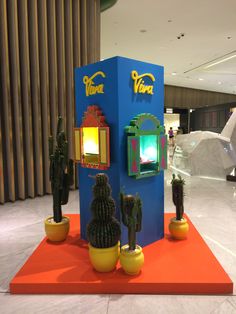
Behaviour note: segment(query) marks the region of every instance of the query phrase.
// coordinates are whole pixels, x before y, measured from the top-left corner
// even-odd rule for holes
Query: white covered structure
[[[190,134],[182,135],[178,135],[176,139],[176,146],[173,157],[173,166],[178,169],[192,175],[215,178],[219,178],[226,179],[226,175],[230,174],[236,166],[236,111],[234,111],[221,133],[222,134],[206,131],[201,131],[191,132]]]

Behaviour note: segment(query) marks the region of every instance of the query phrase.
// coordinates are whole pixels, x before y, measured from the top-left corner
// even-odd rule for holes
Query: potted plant
[[[186,238],[189,228],[187,221],[183,216],[184,212],[184,208],[183,204],[184,194],[183,187],[185,183],[185,182],[179,174],[176,178],[176,176],[174,173],[171,181],[172,187],[172,196],[173,202],[176,207],[176,217],[172,218],[170,223],[169,226],[169,230],[173,238],[181,240]]]
[[[96,182],[93,188],[93,192],[94,198],[91,204],[92,219],[87,228],[87,238],[89,242],[89,254],[91,262],[96,271],[103,272],[108,272],[113,270],[116,266],[119,257],[120,249],[120,242],[119,242],[121,233],[120,224],[114,215],[115,213],[115,203],[111,196],[111,188],[108,182],[108,178],[106,174],[102,173],[98,173],[95,177]]]
[[[130,275],[137,275],[140,271],[143,265],[144,261],[144,256],[142,250],[140,246],[136,244],[136,232],[141,231],[142,215],[142,204],[141,199],[137,196],[129,195],[125,195],[121,192],[121,207],[122,221],[124,225],[128,228],[128,244],[124,245],[121,249],[120,260],[121,265],[125,272]]]
[[[54,140],[52,136],[49,137],[49,146],[50,168],[50,176],[51,186],[53,197],[53,216],[48,217],[45,221],[45,228],[46,234],[49,240],[54,241],[61,241],[65,240],[69,231],[69,218],[65,216],[62,216],[62,210],[61,205],[68,203],[69,193],[69,188],[73,183],[73,160],[68,158],[68,142],[66,139],[65,133],[62,129],[62,124],[63,120],[60,116],[58,120],[56,142],[56,147]]]

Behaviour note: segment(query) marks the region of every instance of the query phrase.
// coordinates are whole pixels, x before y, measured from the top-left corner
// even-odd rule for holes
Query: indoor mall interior
[[[58,313],[135,314],[195,314],[236,314],[236,47],[236,2],[215,0],[204,1],[170,0],[0,0],[0,270],[0,314]]]

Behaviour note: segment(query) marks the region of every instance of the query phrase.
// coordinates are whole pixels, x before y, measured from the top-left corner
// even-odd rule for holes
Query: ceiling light
[[[223,84],[221,83],[223,82],[218,82],[219,85]]]
[[[236,57],[236,54],[235,54],[231,56],[218,61],[211,64],[205,67],[204,69],[206,69],[218,64],[222,63]]]
[[[172,72],[171,75],[176,76],[178,74],[176,72]]]
[[[199,81],[203,81],[205,79],[201,78],[198,78]]]

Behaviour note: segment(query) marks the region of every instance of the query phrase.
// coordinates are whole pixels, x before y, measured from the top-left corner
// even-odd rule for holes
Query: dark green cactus
[[[122,220],[123,224],[128,227],[128,232],[129,250],[135,250],[136,246],[136,232],[137,232],[141,231],[142,215],[142,204],[141,199],[137,196],[129,195],[125,195],[121,192],[120,196]]]
[[[87,228],[87,238],[90,243],[93,247],[100,248],[106,248],[110,247],[115,246],[120,239],[121,232],[119,223],[114,216],[115,212],[115,203],[111,196],[111,188],[108,182],[108,178],[104,173],[100,173],[95,176],[96,182],[93,188],[94,199],[91,204],[92,219]]]
[[[68,142],[66,139],[65,133],[62,129],[62,124],[63,120],[62,117],[59,117],[57,126],[56,147],[52,136],[49,137],[49,147],[50,169],[50,178],[53,197],[53,213],[54,221],[58,223],[62,221],[62,212],[61,205],[68,203],[69,193],[69,188],[73,183],[73,160],[68,158]]]
[[[174,173],[171,181],[172,187],[172,198],[173,202],[176,207],[176,220],[181,220],[183,216],[184,212],[184,208],[183,204],[184,194],[183,187],[185,183],[185,182],[179,174],[176,178],[176,176]]]

